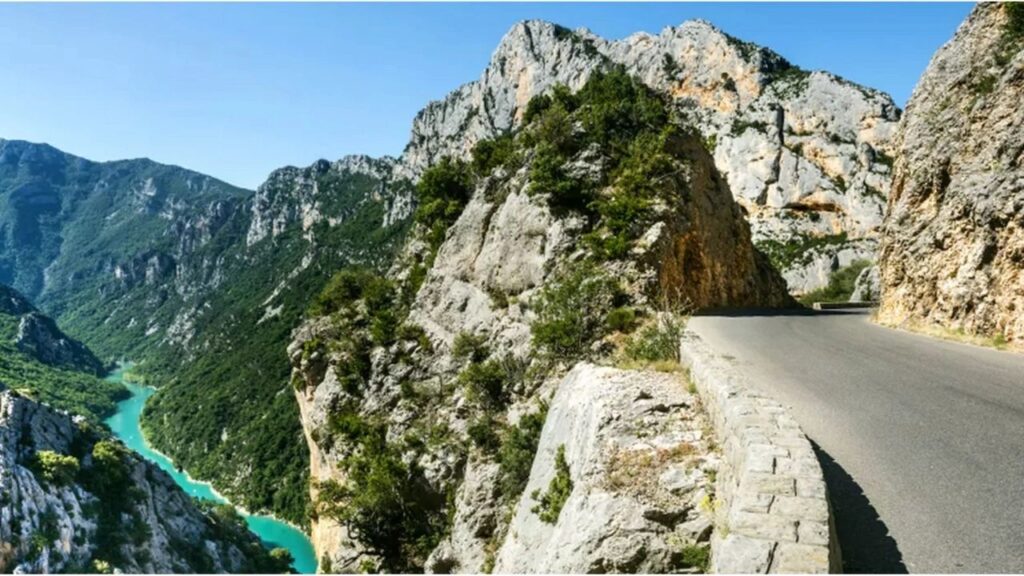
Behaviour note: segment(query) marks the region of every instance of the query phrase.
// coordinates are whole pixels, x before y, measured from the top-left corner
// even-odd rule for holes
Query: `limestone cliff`
[[[312,457],[313,534],[324,572],[360,569],[451,571],[599,569],[660,571],[687,567],[686,550],[702,550],[710,528],[698,506],[715,458],[702,438],[699,413],[680,375],[585,367],[564,376],[580,358],[632,367],[657,360],[671,372],[677,333],[674,311],[729,305],[779,306],[790,303],[783,280],[751,243],[749,227],[701,139],[670,118],[667,101],[620,69],[590,75],[577,92],[558,88],[553,98],[534,97],[521,124],[512,134],[475,143],[470,165],[444,158],[421,174],[414,234],[387,274],[348,269],[331,280],[289,346],[294,384]],[[615,472],[635,465],[664,480],[640,488]],[[650,419],[650,431],[608,422],[617,409]],[[554,526],[542,549],[522,539],[537,521]],[[553,543],[575,535],[591,542],[560,557]],[[603,459],[602,445],[615,438],[626,462]],[[515,549],[533,546],[536,563],[526,565]],[[576,531],[583,516],[594,518],[586,533]],[[618,529],[635,531],[631,538],[613,536]],[[666,509],[663,500],[675,489],[675,502]]]
[[[99,439],[83,421],[34,402],[10,390],[0,390],[0,571],[20,573],[84,572],[115,569],[130,573],[209,572],[267,572],[287,568],[276,564],[238,516],[221,511],[203,511],[162,470],[112,441]]]
[[[897,159],[880,260],[882,300],[879,316],[884,323],[925,327],[932,325],[989,338],[1019,341],[1024,337],[1024,114],[1024,13],[1019,4],[980,3],[948,43],[936,53],[914,91],[896,138]]]
[[[755,242],[769,253],[795,293],[825,286],[830,271],[859,259],[873,259],[891,177],[891,140],[900,112],[888,96],[823,72],[804,72],[769,50],[728,36],[705,21],[691,21],[654,35],[640,33],[618,41],[607,41],[583,29],[574,31],[538,20],[518,23],[500,43],[480,79],[460,87],[443,100],[430,104],[416,116],[409,145],[402,157],[401,173],[413,177],[445,154],[466,158],[475,143],[518,126],[530,99],[560,83],[577,90],[593,72],[618,64],[673,100],[676,110],[703,134],[719,169],[750,219]]]

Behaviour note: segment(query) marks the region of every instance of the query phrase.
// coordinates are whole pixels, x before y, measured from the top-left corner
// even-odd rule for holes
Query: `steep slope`
[[[899,325],[936,326],[986,338],[1019,341],[1024,337],[1024,195],[1024,112],[1020,105],[1024,94],[1024,11],[1019,4],[979,4],[950,41],[936,53],[911,97],[896,140],[897,160],[881,255],[882,302],[879,316],[882,321]]]
[[[52,320],[40,312],[18,292],[0,284],[0,382],[55,407],[87,416],[94,424],[113,411],[116,403],[125,393],[121,386],[102,381],[103,365],[84,345],[61,332]]]
[[[141,423],[154,445],[201,478],[209,480],[234,501],[251,510],[269,510],[299,524],[305,523],[308,459],[299,425],[299,415],[289,390],[289,363],[285,351],[290,332],[322,285],[338,268],[352,263],[378,267],[389,265],[390,255],[407,230],[401,207],[391,202],[408,184],[391,180],[392,160],[351,157],[333,163],[321,161],[307,168],[285,168],[274,172],[257,192],[250,207],[247,228],[239,230],[239,241],[225,251],[222,284],[205,298],[200,312],[183,324],[183,345],[150,357],[147,374],[163,388],[148,403]]]
[[[113,441],[100,439],[85,422],[52,410],[0,386],[0,571],[19,573],[82,572],[118,570],[131,573],[206,572],[282,572],[288,564],[274,560],[231,508],[201,509],[162,470]]]
[[[104,357],[129,357],[169,338],[168,329],[195,309],[197,299],[222,281],[220,251],[231,228],[250,193],[200,174],[143,159],[97,163],[67,154],[46,145],[15,141],[0,141],[0,281],[15,287]]]
[[[585,30],[572,31],[546,22],[528,21],[516,25],[501,42],[480,79],[459,88],[442,101],[432,103],[416,116],[411,140],[403,156],[406,172],[413,176],[445,155],[466,158],[476,141],[493,137],[518,125],[531,98],[560,83],[577,90],[594,71],[619,64],[653,88],[672,97],[675,110],[703,134],[716,164],[751,221],[755,242],[768,253],[796,293],[824,286],[831,271],[861,258],[873,259],[889,187],[892,137],[900,112],[888,96],[823,72],[808,72],[798,69],[770,50],[732,38],[704,21],[690,21],[655,36],[641,33],[619,41],[607,41]]]
[[[287,393],[288,363],[284,350],[290,332],[311,297],[337,268],[351,262],[385,266],[390,248],[402,235],[409,212],[407,184],[391,179],[394,161],[355,156],[302,169],[289,167],[276,171],[255,194],[189,171],[144,160],[97,163],[72,156],[45,145],[0,140],[0,275],[30,290],[30,296],[64,328],[91,346],[104,360],[125,359],[136,361],[136,374],[165,389],[153,399],[144,416],[144,427],[154,444],[200,478],[212,480],[219,490],[252,511],[270,511],[300,523],[305,515],[307,460],[294,402]],[[86,393],[82,374],[63,375],[64,382],[77,382],[76,386],[48,386],[42,399],[79,412],[100,414],[110,410],[118,387],[99,381],[93,399]],[[54,325],[41,325],[32,316],[23,326],[40,343]],[[57,380],[33,373],[34,389]],[[60,404],[57,392],[73,397]],[[26,377],[11,382],[23,387]]]
[[[708,485],[709,450],[687,427],[701,428],[678,375],[657,378],[639,371],[590,371],[561,381],[567,369],[582,358],[634,367],[658,360],[670,371],[678,337],[677,310],[731,305],[785,305],[790,302],[783,281],[751,243],[749,229],[700,138],[672,121],[665,101],[620,69],[593,74],[575,95],[564,85],[531,100],[516,133],[475,143],[471,165],[445,158],[421,173],[414,235],[386,277],[356,269],[344,270],[327,285],[289,347],[295,389],[312,458],[313,536],[325,572],[364,569],[480,572],[498,565],[516,571],[516,534],[506,513],[519,502],[525,520],[544,507],[544,522],[557,524],[567,488],[578,482],[576,517],[593,517],[590,547],[573,548],[573,559],[533,566],[539,570],[583,566],[596,570],[664,570],[683,567],[665,542],[677,537],[692,545],[711,528],[696,506]],[[618,464],[604,461],[595,445],[607,432],[638,458],[694,471],[663,514],[649,511],[659,490],[635,494],[627,484],[605,485]],[[662,430],[665,454],[647,455],[644,441],[627,442],[630,432],[622,429],[590,434],[611,416],[595,416],[618,402],[644,412],[655,390],[664,403],[650,430]],[[561,496],[525,495],[524,486],[545,486],[551,476],[533,478],[530,469],[544,428],[547,465],[560,462]],[[553,390],[562,386],[575,389],[550,406],[551,413],[562,414],[563,427],[550,432],[544,423]],[[626,524],[635,536],[627,543],[609,533]],[[702,522],[706,530],[686,533],[683,521]],[[568,518],[556,533],[568,537],[573,528]],[[549,467],[534,463],[536,474],[549,475]]]

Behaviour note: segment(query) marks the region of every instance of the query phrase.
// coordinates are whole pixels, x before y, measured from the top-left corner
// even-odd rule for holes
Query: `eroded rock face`
[[[950,41],[936,53],[912,95],[896,139],[897,156],[893,188],[881,251],[882,302],[879,317],[883,322],[908,325],[935,325],[987,337],[999,335],[1019,342],[1024,336],[1024,110],[1024,55],[1019,8],[1014,36],[1009,4],[979,4]]]
[[[323,485],[345,482],[346,461],[359,449],[338,427],[338,414],[384,425],[388,442],[397,447],[427,494],[451,496],[453,522],[446,536],[421,564],[431,572],[479,572],[489,566],[507,534],[509,505],[529,506],[529,494],[500,494],[496,455],[478,447],[470,429],[481,421],[480,401],[460,379],[469,362],[453,350],[460,336],[474,335],[489,352],[489,357],[525,371],[538,356],[532,342],[531,325],[537,320],[536,297],[588,254],[583,235],[588,229],[582,212],[554,213],[546,195],[531,190],[530,171],[535,152],[523,150],[523,164],[513,168],[503,166],[478,179],[469,199],[447,234],[413,299],[404,324],[422,330],[422,336],[370,349],[368,373],[355,391],[345,383],[353,361],[351,341],[343,338],[367,323],[359,318],[361,307],[306,322],[294,332],[289,352],[293,367],[293,381],[313,461],[311,494],[315,503]],[[778,306],[790,303],[783,280],[751,243],[749,228],[707,150],[697,137],[680,131],[665,140],[664,149],[672,164],[651,209],[656,216],[622,259],[603,262],[595,273],[615,279],[633,304],[654,309],[664,303],[699,308],[722,306]],[[634,498],[611,491],[617,525],[644,526],[635,540],[608,543],[620,552],[597,545],[602,536],[591,532],[596,549],[567,551],[559,560],[522,569],[553,570],[584,565],[607,570],[667,569],[673,559],[666,543],[674,525],[685,523],[686,513],[668,512],[652,521]],[[378,561],[337,519],[322,513],[313,520],[314,542],[324,565],[338,572]],[[551,398],[567,365],[537,380],[522,377],[507,384],[507,403],[487,413],[495,428],[516,426]],[[631,371],[606,381],[605,376],[582,379],[635,391],[628,386],[676,387],[676,392],[647,392],[662,399],[686,396],[684,385],[675,378]],[[388,275],[397,280],[409,275],[409,264],[429,250],[414,234]],[[591,395],[578,396],[580,410],[613,411],[620,401],[632,406],[633,396],[602,397],[596,384]],[[583,174],[601,174],[601,155],[583,147],[566,163]],[[579,451],[601,454],[604,436],[578,437]],[[623,547],[642,542],[651,545],[644,557],[630,562]],[[673,400],[662,418],[692,413]],[[579,513],[589,515],[601,496],[594,496]],[[575,516],[561,526],[566,535],[580,518]],[[690,470],[669,476],[680,483]],[[585,480],[587,494],[598,489]],[[608,437],[620,430],[609,423]],[[595,346],[608,348],[612,342],[597,342]]]
[[[109,506],[76,480],[66,483],[44,480],[31,463],[40,451],[50,451],[61,455],[88,454],[96,440],[80,430],[70,416],[56,412],[8,390],[0,392],[0,571],[41,573],[86,571],[104,536],[97,515],[100,507]],[[118,497],[135,501],[117,529],[146,537],[126,541],[120,549],[124,562],[111,568],[133,573],[208,572],[261,571],[241,543],[265,553],[255,536],[246,532],[230,535],[196,507],[191,498],[181,490],[165,472],[134,454],[126,451],[124,463],[131,491]],[[96,466],[89,455],[77,460],[86,469]]]
[[[771,255],[780,243],[801,246],[798,257],[782,256],[772,259],[796,293],[824,286],[831,271],[843,265],[841,251],[857,251],[856,259],[873,259],[891,178],[891,141],[900,112],[888,96],[823,72],[808,73],[794,67],[772,51],[731,37],[704,21],[691,21],[654,35],[639,33],[619,41],[608,41],[583,29],[572,31],[540,20],[517,23],[501,42],[480,79],[460,87],[443,100],[431,103],[415,118],[411,140],[401,159],[399,173],[412,178],[443,156],[467,157],[475,143],[516,127],[530,98],[560,83],[577,90],[594,71],[619,64],[657,90],[671,96],[679,111],[704,134],[717,166],[751,221],[754,241]]]
[[[496,573],[660,573],[679,568],[677,556],[683,548],[711,535],[711,508],[698,505],[713,490],[707,473],[717,468],[717,456],[710,451],[704,433],[706,425],[696,396],[687,393],[682,375],[626,371],[580,363],[563,378],[552,400],[524,496],[520,499],[493,568]],[[556,457],[561,450],[573,488],[554,520],[544,521],[538,511],[538,503],[557,473]]]

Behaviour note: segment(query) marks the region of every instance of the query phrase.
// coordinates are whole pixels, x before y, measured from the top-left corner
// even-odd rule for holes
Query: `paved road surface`
[[[788,407],[818,447],[833,501],[845,568],[848,572],[1024,572],[1024,356],[944,341],[876,326],[862,312],[806,314],[744,314],[694,317],[689,325],[717,351],[731,355],[755,382]]]

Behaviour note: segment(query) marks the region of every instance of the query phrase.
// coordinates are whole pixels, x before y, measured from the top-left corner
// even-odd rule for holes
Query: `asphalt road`
[[[846,572],[1024,572],[1024,355],[944,341],[877,326],[862,312],[781,314],[751,312],[693,317],[689,325],[717,351],[731,356],[752,381],[787,406],[819,449],[833,504]]]

